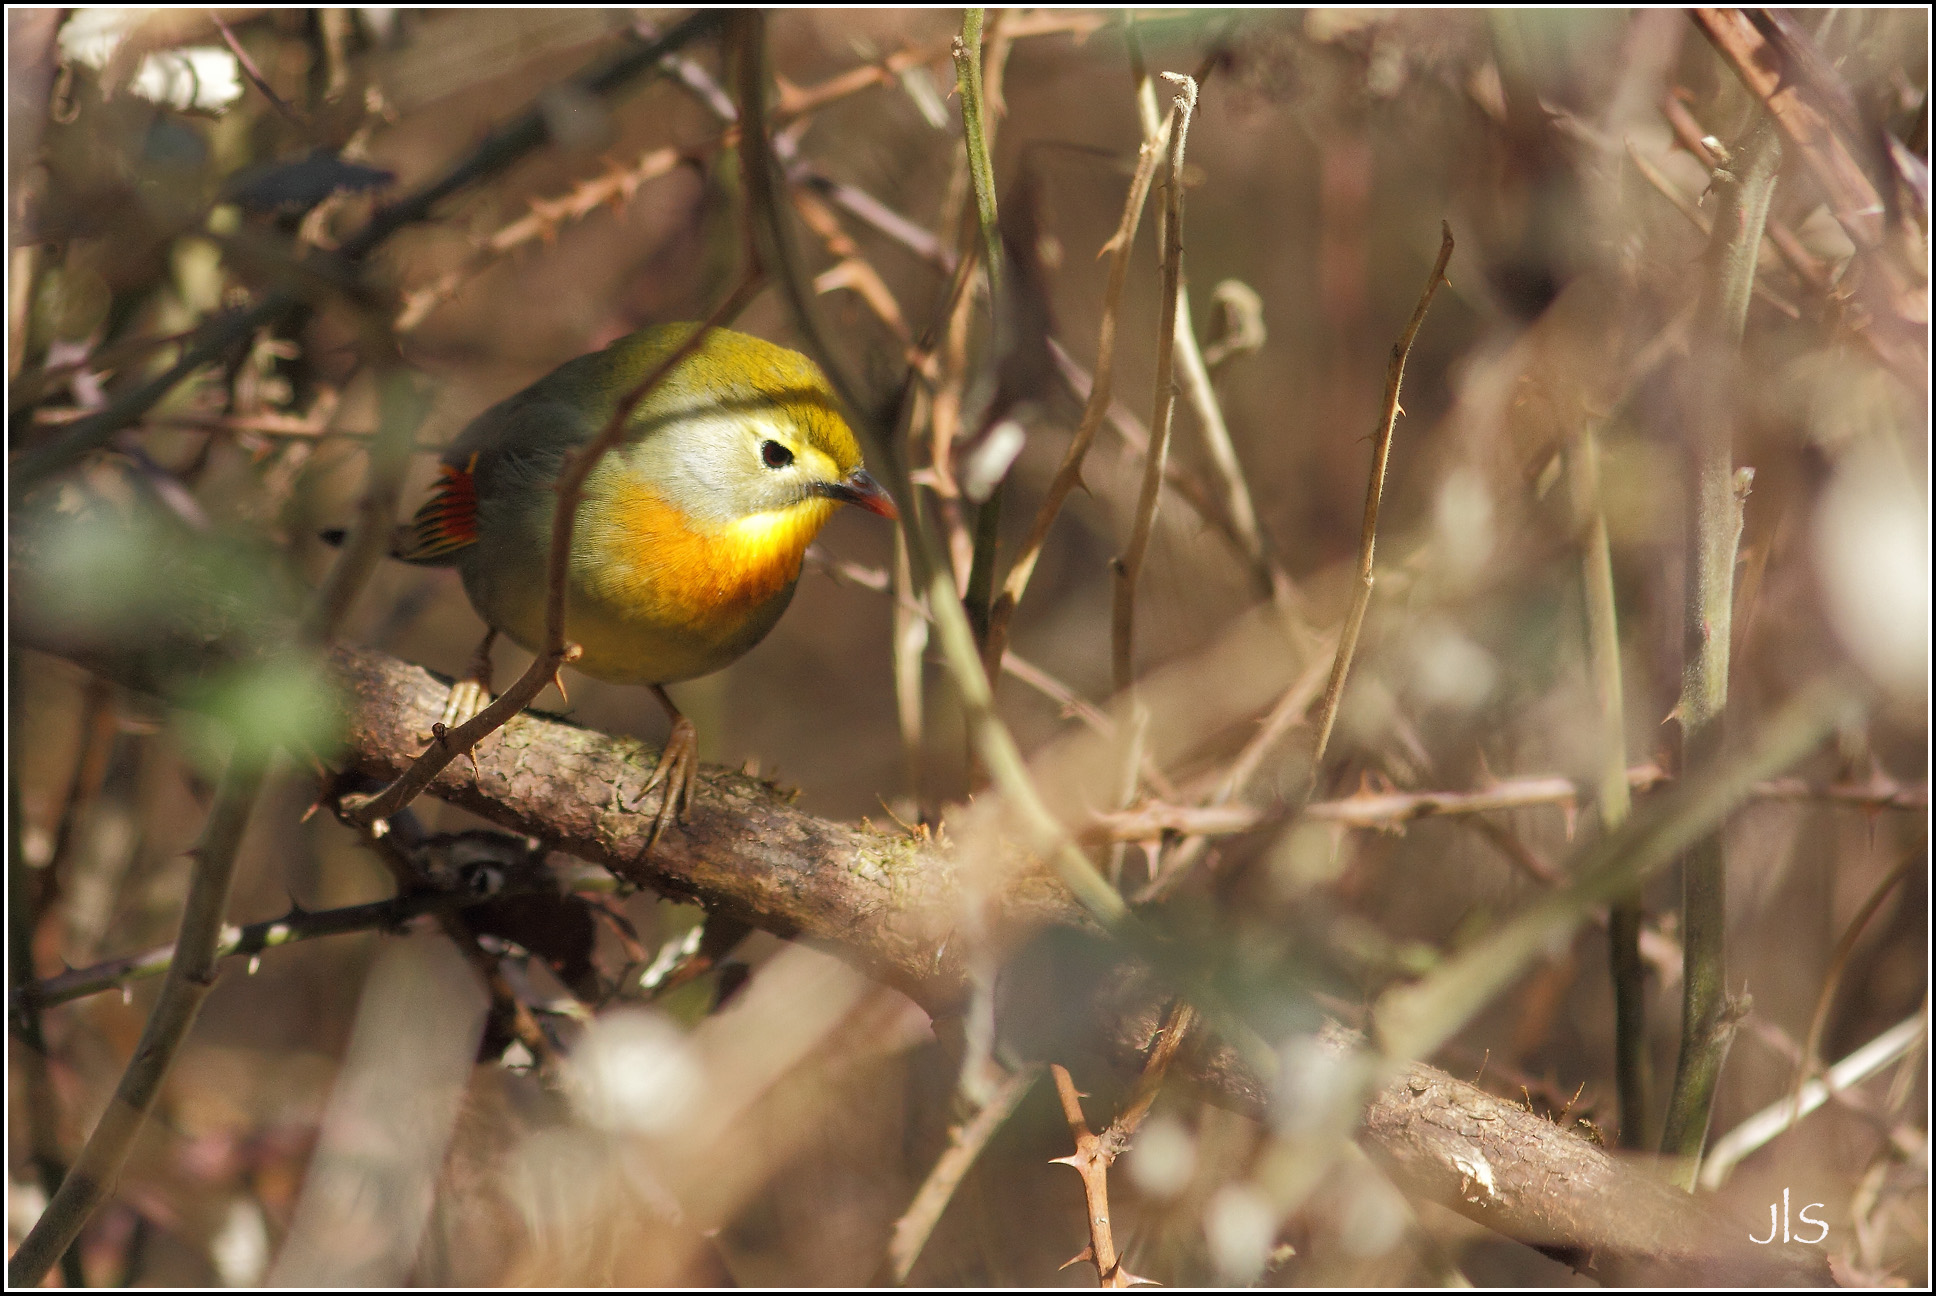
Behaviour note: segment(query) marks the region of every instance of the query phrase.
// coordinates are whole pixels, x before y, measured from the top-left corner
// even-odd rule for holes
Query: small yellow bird
[[[673,723],[665,751],[640,795],[664,784],[650,840],[687,807],[696,760],[696,732],[662,686],[720,670],[766,636],[791,600],[806,549],[841,502],[896,520],[897,506],[865,469],[855,437],[840,415],[823,373],[806,356],[745,334],[716,328],[636,406],[625,439],[604,455],[585,482],[569,559],[565,638],[583,649],[574,666],[594,678],[649,686]],[[607,424],[621,399],[689,339],[697,324],[650,327],[569,363],[475,418],[445,452],[435,493],[400,531],[395,556],[415,564],[457,567],[474,608],[490,628],[472,668],[482,692],[489,692],[489,647],[499,631],[534,653],[544,644],[547,556],[556,500],[554,486],[567,452],[592,441]],[[464,710],[480,706],[474,688]]]

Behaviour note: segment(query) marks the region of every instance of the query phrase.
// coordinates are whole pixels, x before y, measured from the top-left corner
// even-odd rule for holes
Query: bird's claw
[[[466,678],[454,683],[448,695],[442,721],[448,728],[455,729],[484,711],[493,700],[488,684],[478,680]]]
[[[655,846],[669,821],[684,824],[690,803],[697,762],[696,730],[690,720],[680,715],[676,720],[655,768],[628,808],[636,811],[653,788],[663,786],[660,804],[648,836],[646,847],[648,852]]]
[[[486,710],[493,700],[492,691],[493,670],[491,652],[498,631],[492,628],[487,633],[474,652],[465,675],[454,682],[449,690],[440,720],[441,730],[434,728],[431,735],[421,736],[420,741],[441,740],[444,732],[457,729]]]

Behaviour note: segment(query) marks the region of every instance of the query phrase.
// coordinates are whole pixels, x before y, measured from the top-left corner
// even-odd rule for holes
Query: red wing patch
[[[429,500],[418,510],[409,524],[399,529],[394,556],[404,561],[425,565],[447,565],[458,551],[477,540],[477,499],[474,472],[476,458],[474,454],[464,467],[446,464]]]

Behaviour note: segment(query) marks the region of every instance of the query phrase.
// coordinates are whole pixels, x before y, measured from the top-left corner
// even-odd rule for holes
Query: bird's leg
[[[694,724],[681,713],[661,686],[650,685],[651,690],[667,713],[672,725],[671,730],[657,765],[629,808],[637,809],[647,793],[663,783],[662,800],[647,841],[647,851],[655,845],[668,822],[676,820],[683,823],[690,803],[692,785],[696,768],[697,739]]]
[[[492,680],[493,670],[491,650],[498,632],[494,627],[489,629],[473,655],[464,675],[452,684],[440,722],[446,730],[456,728],[482,712],[492,702]]]

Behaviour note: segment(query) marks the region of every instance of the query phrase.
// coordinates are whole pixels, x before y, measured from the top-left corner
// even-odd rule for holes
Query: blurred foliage
[[[564,84],[668,17],[594,10],[226,10],[244,68],[207,10],[10,11],[9,451],[33,448],[176,361],[190,332],[279,288],[301,306],[199,370],[106,446],[10,504],[14,928],[41,973],[170,942],[218,754],[328,761],[335,705],[294,627],[335,554],[315,538],[355,509],[388,347],[438,385],[422,449],[554,366],[644,324],[702,316],[736,268],[738,170],[705,86],[731,88],[724,58],[696,46],[686,75],[603,101]],[[1205,75],[1187,163],[1186,274],[1206,339],[1226,280],[1262,301],[1262,347],[1217,365],[1213,381],[1260,525],[1308,629],[1336,626],[1348,602],[1385,363],[1449,219],[1461,249],[1413,353],[1380,530],[1378,585],[1319,793],[1473,791],[1519,775],[1596,780],[1602,741],[1585,656],[1578,536],[1561,455],[1586,426],[1596,433],[1619,609],[1630,763],[1671,762],[1681,643],[1681,453],[1709,174],[1670,112],[1725,143],[1757,109],[1680,12],[1159,11],[1135,22],[1149,68]],[[82,1237],[79,1268],[90,1283],[257,1284],[283,1256],[390,1283],[855,1283],[876,1274],[891,1230],[961,1118],[962,1029],[765,934],[693,960],[655,1008],[637,1006],[639,974],[691,931],[691,910],[635,895],[480,914],[477,947],[573,1063],[554,1085],[434,937],[366,933],[274,949],[220,981],[115,1199]],[[1744,733],[1808,681],[1850,662],[1872,682],[1869,713],[1795,774],[1813,785],[1909,789],[1909,812],[1805,798],[1757,800],[1732,820],[1734,985],[1754,993],[1714,1116],[1717,1135],[1787,1094],[1826,983],[1825,1062],[1927,1007],[1927,868],[1916,866],[1844,949],[1849,923],[1899,861],[1927,856],[1928,299],[1890,302],[1803,158],[1787,159],[1772,210],[1800,258],[1766,252],[1742,356],[1698,373],[1731,407],[1737,460],[1757,470],[1741,542],[1731,720]],[[975,238],[948,47],[958,11],[788,11],[768,23],[780,153],[804,199],[797,234],[836,359],[877,398],[901,389],[911,347],[941,341],[906,453],[942,523],[962,521],[929,449],[937,422],[970,432],[997,345],[979,299],[949,342],[950,270]],[[1520,911],[1597,822],[1591,798],[1366,829],[1287,816],[1307,773],[1308,728],[1293,728],[1235,799],[1263,811],[1258,828],[1211,842],[1162,912],[1167,928],[1215,961],[1218,985],[1292,1051],[1327,1011],[1349,1014]],[[1566,1282],[1557,1264],[1434,1207],[1407,1205],[1367,1163],[1347,1160],[1288,1222],[1252,1191],[1287,1135],[1167,1091],[1110,1185],[1130,1269],[1164,1281],[1345,1285]],[[905,743],[893,681],[892,540],[841,519],[779,628],[738,665],[679,690],[715,761],[755,763],[827,816],[931,816],[971,790],[959,709],[933,661],[914,682],[925,730]],[[1034,245],[1035,312],[1078,366],[1093,369],[1109,238],[1141,138],[1123,14],[990,11],[997,185]],[[1927,1282],[1927,1045],[1745,1162],[1726,1192],[1754,1220],[1772,1195],[1828,1202],[1829,1248],[1858,1282]],[[1117,347],[1116,401],[1014,621],[1013,651],[1082,700],[1109,693],[1109,561],[1128,535],[1156,357],[1156,203],[1135,245]],[[980,1155],[912,1273],[917,1283],[1085,1286],[1083,1210],[1062,1116],[1042,1081]],[[1615,1126],[1606,937],[1589,926],[1467,1025],[1436,1061],[1545,1112]],[[1258,595],[1224,510],[1215,457],[1186,401],[1139,604],[1137,662],[1226,697],[1256,685],[1204,665]],[[1801,17],[1875,141],[1862,163],[1907,226],[1888,247],[1927,279],[1928,18],[1924,11],[1835,9]],[[118,1074],[153,992],[147,983],[44,1013],[53,1129],[9,1107],[10,1237],[32,1222],[39,1150],[71,1155]],[[328,816],[304,819],[314,785],[297,774],[257,814],[232,909],[235,923],[387,897],[393,875]],[[480,628],[452,576],[392,566],[372,579],[344,634],[448,672],[462,667]],[[395,1210],[366,1238],[297,1205],[307,1174],[357,1149],[354,1109],[407,1053],[423,1105],[388,1108]],[[538,103],[552,141],[491,182],[459,193],[353,272],[332,254],[383,203],[442,177],[488,130]],[[1028,437],[1005,487],[1003,554],[1018,546],[1082,405],[1060,386],[1021,404]],[[1677,890],[1670,870],[1646,890],[1651,1056],[1664,1083],[1678,1036]],[[1262,715],[1216,711],[1161,767],[1179,802],[1204,803]],[[1069,706],[1009,676],[998,704],[1025,751],[1044,752],[1076,726]],[[643,692],[570,677],[571,714],[601,729],[659,732]],[[1069,1056],[1098,1127],[1128,1091],[1097,1059]],[[1186,846],[1165,832],[1122,853],[1126,891]],[[1017,1018],[1077,1055],[1084,1023],[1058,1020],[1054,997]],[[798,345],[786,308],[769,291],[738,326]],[[449,806],[416,807],[430,833],[475,826]],[[1084,976],[1083,948],[1028,954]],[[1007,989],[1054,990],[1021,962]],[[12,1084],[38,1084],[15,1037]]]

